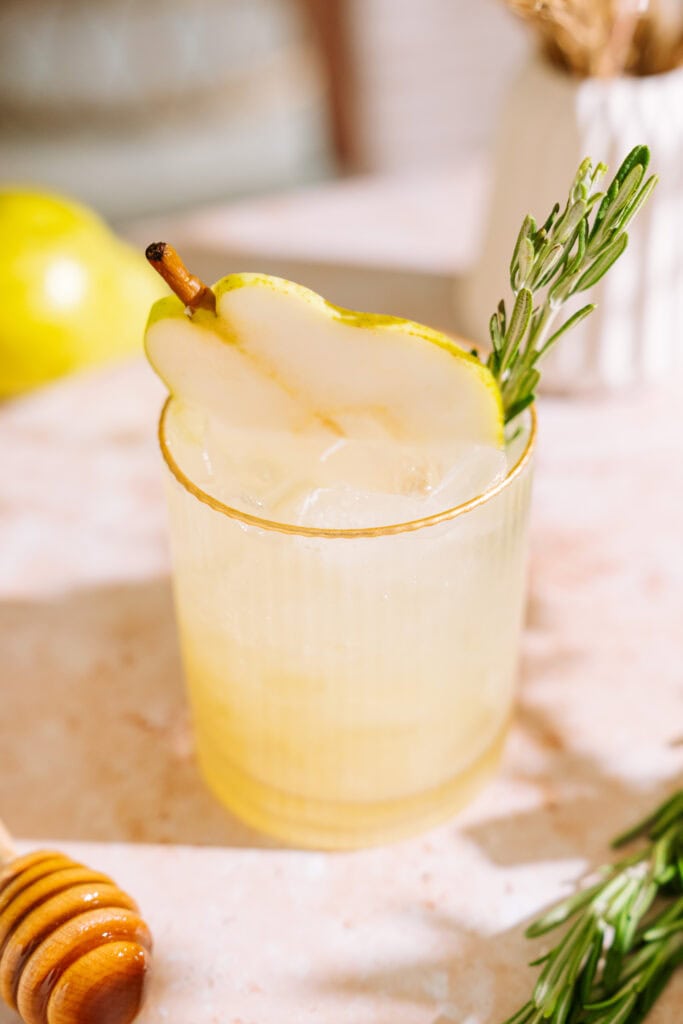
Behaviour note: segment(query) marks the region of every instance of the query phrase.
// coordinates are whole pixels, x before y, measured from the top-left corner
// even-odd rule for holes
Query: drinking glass
[[[167,474],[176,609],[200,766],[207,783],[228,808],[251,825],[292,845],[319,848],[351,848],[392,840],[442,820],[465,802],[491,773],[498,760],[513,708],[518,648],[525,593],[527,529],[536,419],[532,409],[508,447],[506,477],[479,496],[423,520],[364,529],[319,529],[272,522],[227,506],[196,484],[197,452],[184,432],[181,406],[171,397],[164,407],[158,431]]]

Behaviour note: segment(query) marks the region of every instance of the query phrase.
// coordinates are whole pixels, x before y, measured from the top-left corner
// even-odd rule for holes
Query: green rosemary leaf
[[[510,409],[514,406],[518,407],[517,415],[519,415],[519,403],[526,402],[530,396],[532,400],[540,378],[540,372],[534,368],[520,365],[522,361],[518,352],[510,366],[510,378],[503,387],[503,395],[506,408]],[[508,414],[508,421],[514,418]]]
[[[529,1001],[513,1016],[504,1022],[504,1024],[529,1024],[537,1014],[537,1010],[533,1002]]]
[[[628,1024],[629,1019],[636,1004],[637,996],[633,993],[624,998],[622,1002],[612,1007],[606,1007],[607,1013],[601,1012],[594,1016],[589,1016],[588,1019],[592,1024]]]
[[[554,334],[548,338],[541,349],[537,353],[537,358],[541,356],[550,349],[563,334],[579,323],[593,312],[596,307],[594,304],[588,304],[575,312]]]
[[[574,234],[579,225],[585,218],[587,210],[587,202],[582,199],[578,199],[567,211],[567,212],[556,226],[555,235],[557,241],[563,243],[569,240]]]
[[[596,926],[597,930],[596,938],[577,983],[577,1001],[581,1007],[589,1002],[591,993],[602,954],[604,942],[604,926],[599,921]]]
[[[633,202],[644,175],[644,168],[640,165],[636,165],[631,170],[620,186],[608,208],[598,230],[591,240],[591,248],[593,252],[599,251],[600,246],[607,243],[613,238],[621,219],[621,214]]]
[[[585,256],[587,244],[588,224],[585,218],[580,222],[576,237],[576,253],[570,258],[568,258],[567,267],[567,273],[572,276],[577,272],[583,263]]]
[[[590,157],[586,157],[579,166],[570,190],[566,208],[573,202],[579,199],[586,199],[593,187],[597,168],[594,170],[592,166],[592,161]]]
[[[518,293],[508,327],[505,333],[503,351],[504,352],[501,369],[505,370],[518,350],[520,343],[526,332],[531,318],[533,301],[531,291],[524,287]]]
[[[641,145],[633,148],[623,161],[605,195],[598,210],[591,234],[591,240],[595,237],[619,191],[622,184],[634,168],[641,164],[644,173],[649,163],[650,153],[647,146]]]
[[[576,964],[577,957],[585,950],[588,937],[592,931],[595,922],[589,917],[580,916],[563,937],[546,964],[535,986],[533,997],[538,1007],[542,1007],[548,1015],[553,1012],[563,989],[569,983],[573,983],[580,964]]]
[[[572,288],[570,294],[577,293],[595,285],[623,253],[628,243],[628,235],[624,233],[618,235],[602,252],[583,274]]]
[[[642,938],[645,943],[657,942],[671,934],[675,934],[683,929],[683,898],[679,898],[672,903],[651,922],[643,932]]]
[[[510,284],[515,295],[520,285],[519,282],[519,259],[520,250],[525,242],[529,241],[532,246],[531,239],[536,230],[536,223],[533,217],[527,215],[524,220],[520,229],[515,245],[510,263]]]
[[[601,882],[581,891],[559,903],[544,915],[531,924],[526,930],[525,935],[529,938],[539,937],[554,929],[568,920],[578,911],[591,902],[604,886]]]
[[[644,883],[637,893],[631,905],[624,932],[623,943],[625,949],[630,949],[633,945],[637,931],[643,919],[652,906],[660,888],[657,882],[653,879]]]
[[[683,814],[683,791],[678,791],[668,798],[650,814],[641,820],[637,824],[614,839],[611,845],[614,850],[629,844],[636,839],[649,834],[652,829],[666,816],[673,810],[674,820]]]
[[[649,877],[646,873],[642,878],[635,877],[615,901],[608,916],[609,922],[614,926],[614,933],[605,958],[602,975],[602,986],[606,992],[613,992],[619,985],[625,956],[632,947],[639,921],[659,891],[656,883],[648,883],[642,879]]]
[[[600,204],[603,200],[605,193],[598,191],[588,196],[587,202],[589,211],[592,211],[593,207]]]
[[[659,837],[669,830],[671,825],[676,823],[683,811],[683,795],[680,799],[672,801],[670,805],[661,809],[656,819],[649,828],[648,833],[651,837]]]
[[[524,286],[527,282],[533,269],[535,257],[535,250],[532,242],[529,237],[522,239],[519,250],[518,257],[518,288]]]
[[[662,835],[656,826],[650,832],[650,837],[657,837],[657,841],[654,845],[653,858],[653,874],[655,879],[660,886],[666,886],[676,875],[676,869],[672,855],[677,833],[676,826],[672,823]]]
[[[570,988],[566,988],[561,994],[558,1000],[552,1019],[553,1024],[567,1024],[568,1019],[574,1005],[574,991]]]
[[[542,227],[542,230],[547,233],[549,233],[553,225],[555,219],[560,210],[560,204],[556,202]],[[529,218],[532,222],[533,222],[533,218]]]
[[[497,313],[499,320],[501,330],[504,335],[506,332],[506,324],[507,318],[505,302],[502,298],[498,305],[497,309]]]
[[[671,935],[679,933],[683,933],[683,919],[669,924],[651,928],[645,932],[644,936],[645,942],[657,942]]]
[[[645,166],[641,164],[635,164],[628,173],[621,184],[615,200],[608,212],[606,223],[613,220],[620,211],[630,202],[637,191],[644,176],[645,170]]]
[[[602,177],[608,172],[608,166],[602,162],[598,162],[595,167],[590,179],[591,181],[591,185],[593,185]]]
[[[621,994],[631,986],[637,984],[638,980],[645,976],[649,970],[659,947],[655,944],[642,943],[630,954],[625,962],[620,980]]]
[[[501,351],[503,344],[503,334],[500,327],[499,319],[497,314],[493,314],[489,323],[489,332],[494,351],[498,352]]]
[[[635,216],[648,198],[657,184],[658,180],[657,175],[652,175],[644,184],[638,193],[622,211],[620,216],[615,223],[615,227],[618,231],[624,229]]]
[[[565,253],[565,248],[564,244],[558,243],[550,248],[546,255],[540,262],[531,280],[532,287],[541,287],[547,283],[552,277],[556,271]]]
[[[628,1024],[640,1024],[646,1017],[668,984],[677,965],[674,963],[670,963],[664,968],[658,971],[652,979],[648,986],[643,990],[636,1012],[632,1017]]]
[[[637,996],[635,985],[631,984],[623,987],[609,997],[596,1002],[586,1004],[584,1008],[589,1013],[601,1013],[602,1011],[620,1007],[626,1002],[632,1001],[634,1003]]]
[[[552,950],[529,962],[528,966],[532,967],[541,965],[547,962],[550,958],[552,954]]]
[[[604,220],[611,205],[615,199],[619,189],[619,183],[615,177],[606,191],[598,208],[589,237],[591,241],[595,238]]]
[[[637,165],[641,165],[646,171],[650,160],[650,151],[648,146],[641,144],[633,148],[623,161],[615,176],[615,180],[621,185],[633,168]]]

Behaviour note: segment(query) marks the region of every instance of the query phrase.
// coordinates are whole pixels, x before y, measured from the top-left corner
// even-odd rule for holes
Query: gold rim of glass
[[[179,484],[195,498],[215,511],[240,522],[265,530],[298,536],[326,538],[365,538],[413,532],[454,519],[490,501],[509,486],[521,473],[531,458],[535,444],[537,428],[537,417],[534,405],[529,408],[531,422],[525,446],[518,459],[498,484],[465,502],[436,514],[416,520],[375,527],[348,529],[335,529],[300,526],[266,519],[232,508],[201,489],[187,476],[174,459],[165,436],[166,418],[174,398],[169,394],[163,406],[158,425],[158,438],[163,458],[168,469]]]

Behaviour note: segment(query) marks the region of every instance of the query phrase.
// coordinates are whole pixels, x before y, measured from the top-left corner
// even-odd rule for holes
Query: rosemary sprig
[[[510,285],[515,299],[509,318],[503,299],[488,324],[493,348],[486,362],[501,388],[506,422],[511,421],[533,402],[540,375],[537,365],[565,332],[589,315],[595,307],[590,303],[577,310],[558,328],[551,333],[553,322],[562,307],[571,297],[595,285],[623,253],[628,243],[626,228],[651,193],[657,181],[656,175],[645,178],[650,156],[648,148],[642,144],[631,151],[606,189],[600,192],[596,186],[608,169],[600,162],[595,167],[588,157],[579,166],[563,211],[557,203],[540,228],[530,214],[525,218],[519,233],[510,264]]]
[[[533,964],[543,966],[530,1000],[504,1024],[641,1024],[666,985],[673,971],[683,962],[683,790],[671,797],[636,827],[614,841],[615,848],[645,836],[648,842],[643,848],[601,871],[597,881],[555,906],[527,929],[527,937],[541,936],[561,926],[569,925],[557,945]]]

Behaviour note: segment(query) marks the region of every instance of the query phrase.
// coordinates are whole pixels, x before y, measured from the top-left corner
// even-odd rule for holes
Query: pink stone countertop
[[[531,591],[523,649],[519,709],[499,777],[461,817],[413,841],[352,855],[301,853],[274,849],[226,814],[203,788],[193,764],[172,614],[160,466],[154,438],[161,389],[141,361],[78,377],[0,408],[0,753],[0,812],[25,843],[66,841],[68,850],[110,872],[138,898],[156,934],[156,968],[142,1024],[429,1024],[496,1024],[525,997],[533,974],[524,966],[532,951],[522,936],[523,922],[605,857],[608,839],[674,786],[683,770],[683,543],[683,428],[678,388],[608,400],[542,401],[532,536]],[[683,977],[679,977],[651,1016],[651,1024],[681,1024]],[[0,1009],[0,1024],[17,1019]]]

